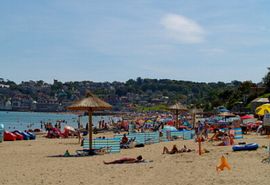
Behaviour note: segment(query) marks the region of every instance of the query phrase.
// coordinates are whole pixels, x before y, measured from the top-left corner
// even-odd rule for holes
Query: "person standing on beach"
[[[86,129],[88,132],[88,123],[86,123]]]
[[[203,128],[204,131],[203,132],[205,139],[208,139],[209,126],[207,122],[204,122],[204,130]]]
[[[101,120],[100,119],[98,128],[100,129],[102,126]]]

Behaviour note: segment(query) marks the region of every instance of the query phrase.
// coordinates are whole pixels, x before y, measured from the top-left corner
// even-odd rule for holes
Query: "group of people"
[[[195,129],[195,134],[198,135],[203,136],[206,141],[208,139],[208,135],[210,127],[208,123],[206,122],[204,122],[198,121],[197,126],[193,129]]]
[[[103,163],[107,165],[110,164],[122,164],[137,163],[148,162],[152,162],[151,160],[149,161],[146,160],[140,155],[135,158],[125,157],[115,160],[107,162],[103,161]],[[190,152],[194,150],[188,149],[184,144],[184,147],[180,149],[178,149],[176,145],[173,145],[173,146],[172,150],[170,150],[166,147],[163,148],[163,153],[161,154],[174,154],[179,153]]]
[[[104,121],[106,120],[100,120],[98,123],[98,128],[101,129],[108,129],[109,128],[109,124],[106,122]]]
[[[234,143],[234,130],[230,128],[229,128],[227,132],[219,130],[220,129],[215,129],[214,131],[214,135],[208,140],[211,141],[218,141],[222,140],[220,141],[223,141],[216,146],[226,146],[233,145]]]
[[[197,142],[199,141],[203,142],[204,141],[223,141],[220,143],[216,145],[219,146],[224,146],[233,145],[234,143],[234,131],[233,129],[229,127],[227,131],[226,131],[216,128],[212,131],[214,132],[212,137],[208,137],[208,134],[210,130],[210,127],[207,122],[201,123],[203,122],[198,121],[197,126],[198,127],[195,127],[196,140]]]
[[[206,123],[201,123],[200,121],[195,129],[195,132],[197,136],[197,140],[195,141],[198,141],[198,137],[200,141],[207,141],[205,140],[212,141],[221,141],[219,140],[223,141],[216,146],[224,146],[233,145],[234,143],[234,133],[233,129],[229,128],[227,132],[223,131],[219,129],[214,129],[214,133],[212,137],[209,138],[208,135],[210,128],[210,126]],[[146,161],[143,159],[141,155],[136,158],[127,158],[127,157],[116,160],[109,162],[105,162],[104,160],[104,164],[114,164],[133,163],[138,163]],[[163,149],[162,154],[174,154],[195,151],[192,149],[188,149],[185,144],[182,149],[178,149],[176,145],[173,145],[172,149],[170,150],[166,147],[164,145]],[[121,140],[120,144],[121,146],[125,146],[129,141],[128,137],[124,134]]]
[[[43,126],[45,130],[48,131],[52,130],[54,128],[61,129],[61,123],[63,123],[67,124],[67,121],[63,120],[59,120],[61,121],[57,121],[54,126],[53,126],[51,122],[45,122],[41,121],[40,124],[41,129],[43,129]]]

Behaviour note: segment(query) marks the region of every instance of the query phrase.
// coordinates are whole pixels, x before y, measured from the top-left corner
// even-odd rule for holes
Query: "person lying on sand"
[[[109,162],[107,162],[103,161],[103,163],[107,165],[108,164],[117,164],[132,163],[138,163],[146,161],[141,157],[143,156],[139,155],[137,158],[130,158],[126,157],[116,160]]]
[[[179,150],[178,150],[176,145],[173,145],[173,147],[171,151],[168,151],[170,150],[166,147],[163,148],[163,153],[161,154],[174,154],[178,153],[191,152],[192,150],[187,148],[185,144],[184,147]]]
[[[184,147],[178,151],[178,153],[189,152],[193,151],[192,150],[187,148],[185,144]]]

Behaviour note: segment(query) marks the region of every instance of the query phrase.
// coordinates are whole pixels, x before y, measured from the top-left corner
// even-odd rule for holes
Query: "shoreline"
[[[7,110],[9,111],[5,110],[0,110],[0,112],[7,112],[7,113],[11,112],[28,113],[39,113],[56,114],[69,114],[78,115],[78,116],[82,115],[82,112],[83,112],[83,116],[85,113],[84,111],[73,111],[59,112],[46,112],[30,111],[19,111]],[[128,113],[124,112],[101,112],[97,111],[92,114],[95,116],[104,116],[109,115],[107,116],[116,115],[123,115]],[[85,116],[87,116],[86,114]]]

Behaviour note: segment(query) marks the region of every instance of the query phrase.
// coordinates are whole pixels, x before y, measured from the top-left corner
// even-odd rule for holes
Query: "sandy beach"
[[[270,164],[265,164],[261,163],[262,159],[267,157],[267,151],[260,146],[268,145],[270,140],[264,136],[248,135],[242,140],[236,140],[236,142],[255,142],[259,144],[260,148],[256,151],[250,151],[232,152],[231,146],[220,147],[216,146],[209,142],[203,143],[203,147],[211,151],[200,156],[197,152],[185,153],[171,155],[162,153],[163,146],[167,146],[170,150],[175,143],[179,148],[185,145],[192,149],[197,149],[197,144],[192,140],[181,140],[150,145],[146,145],[144,148],[126,149],[117,154],[110,154],[86,157],[51,157],[56,155],[63,154],[68,149],[71,154],[74,154],[76,150],[81,149],[76,138],[66,139],[47,139],[39,136],[35,141],[21,141],[0,143],[0,166],[1,170],[0,177],[0,185],[7,185],[26,184],[30,185],[45,184],[63,184],[68,185],[81,184],[79,185],[87,184],[100,185],[109,184],[113,185],[130,184],[151,184],[156,185],[173,184],[171,185],[182,184],[190,185],[199,184],[205,185],[218,184],[248,184],[252,185],[257,184],[263,185],[269,184],[270,178],[269,174]],[[125,157],[135,157],[141,155],[148,160],[154,160],[150,163],[126,164],[103,165],[103,161],[109,161]],[[232,169],[217,173],[216,168],[222,155],[226,157]]]

